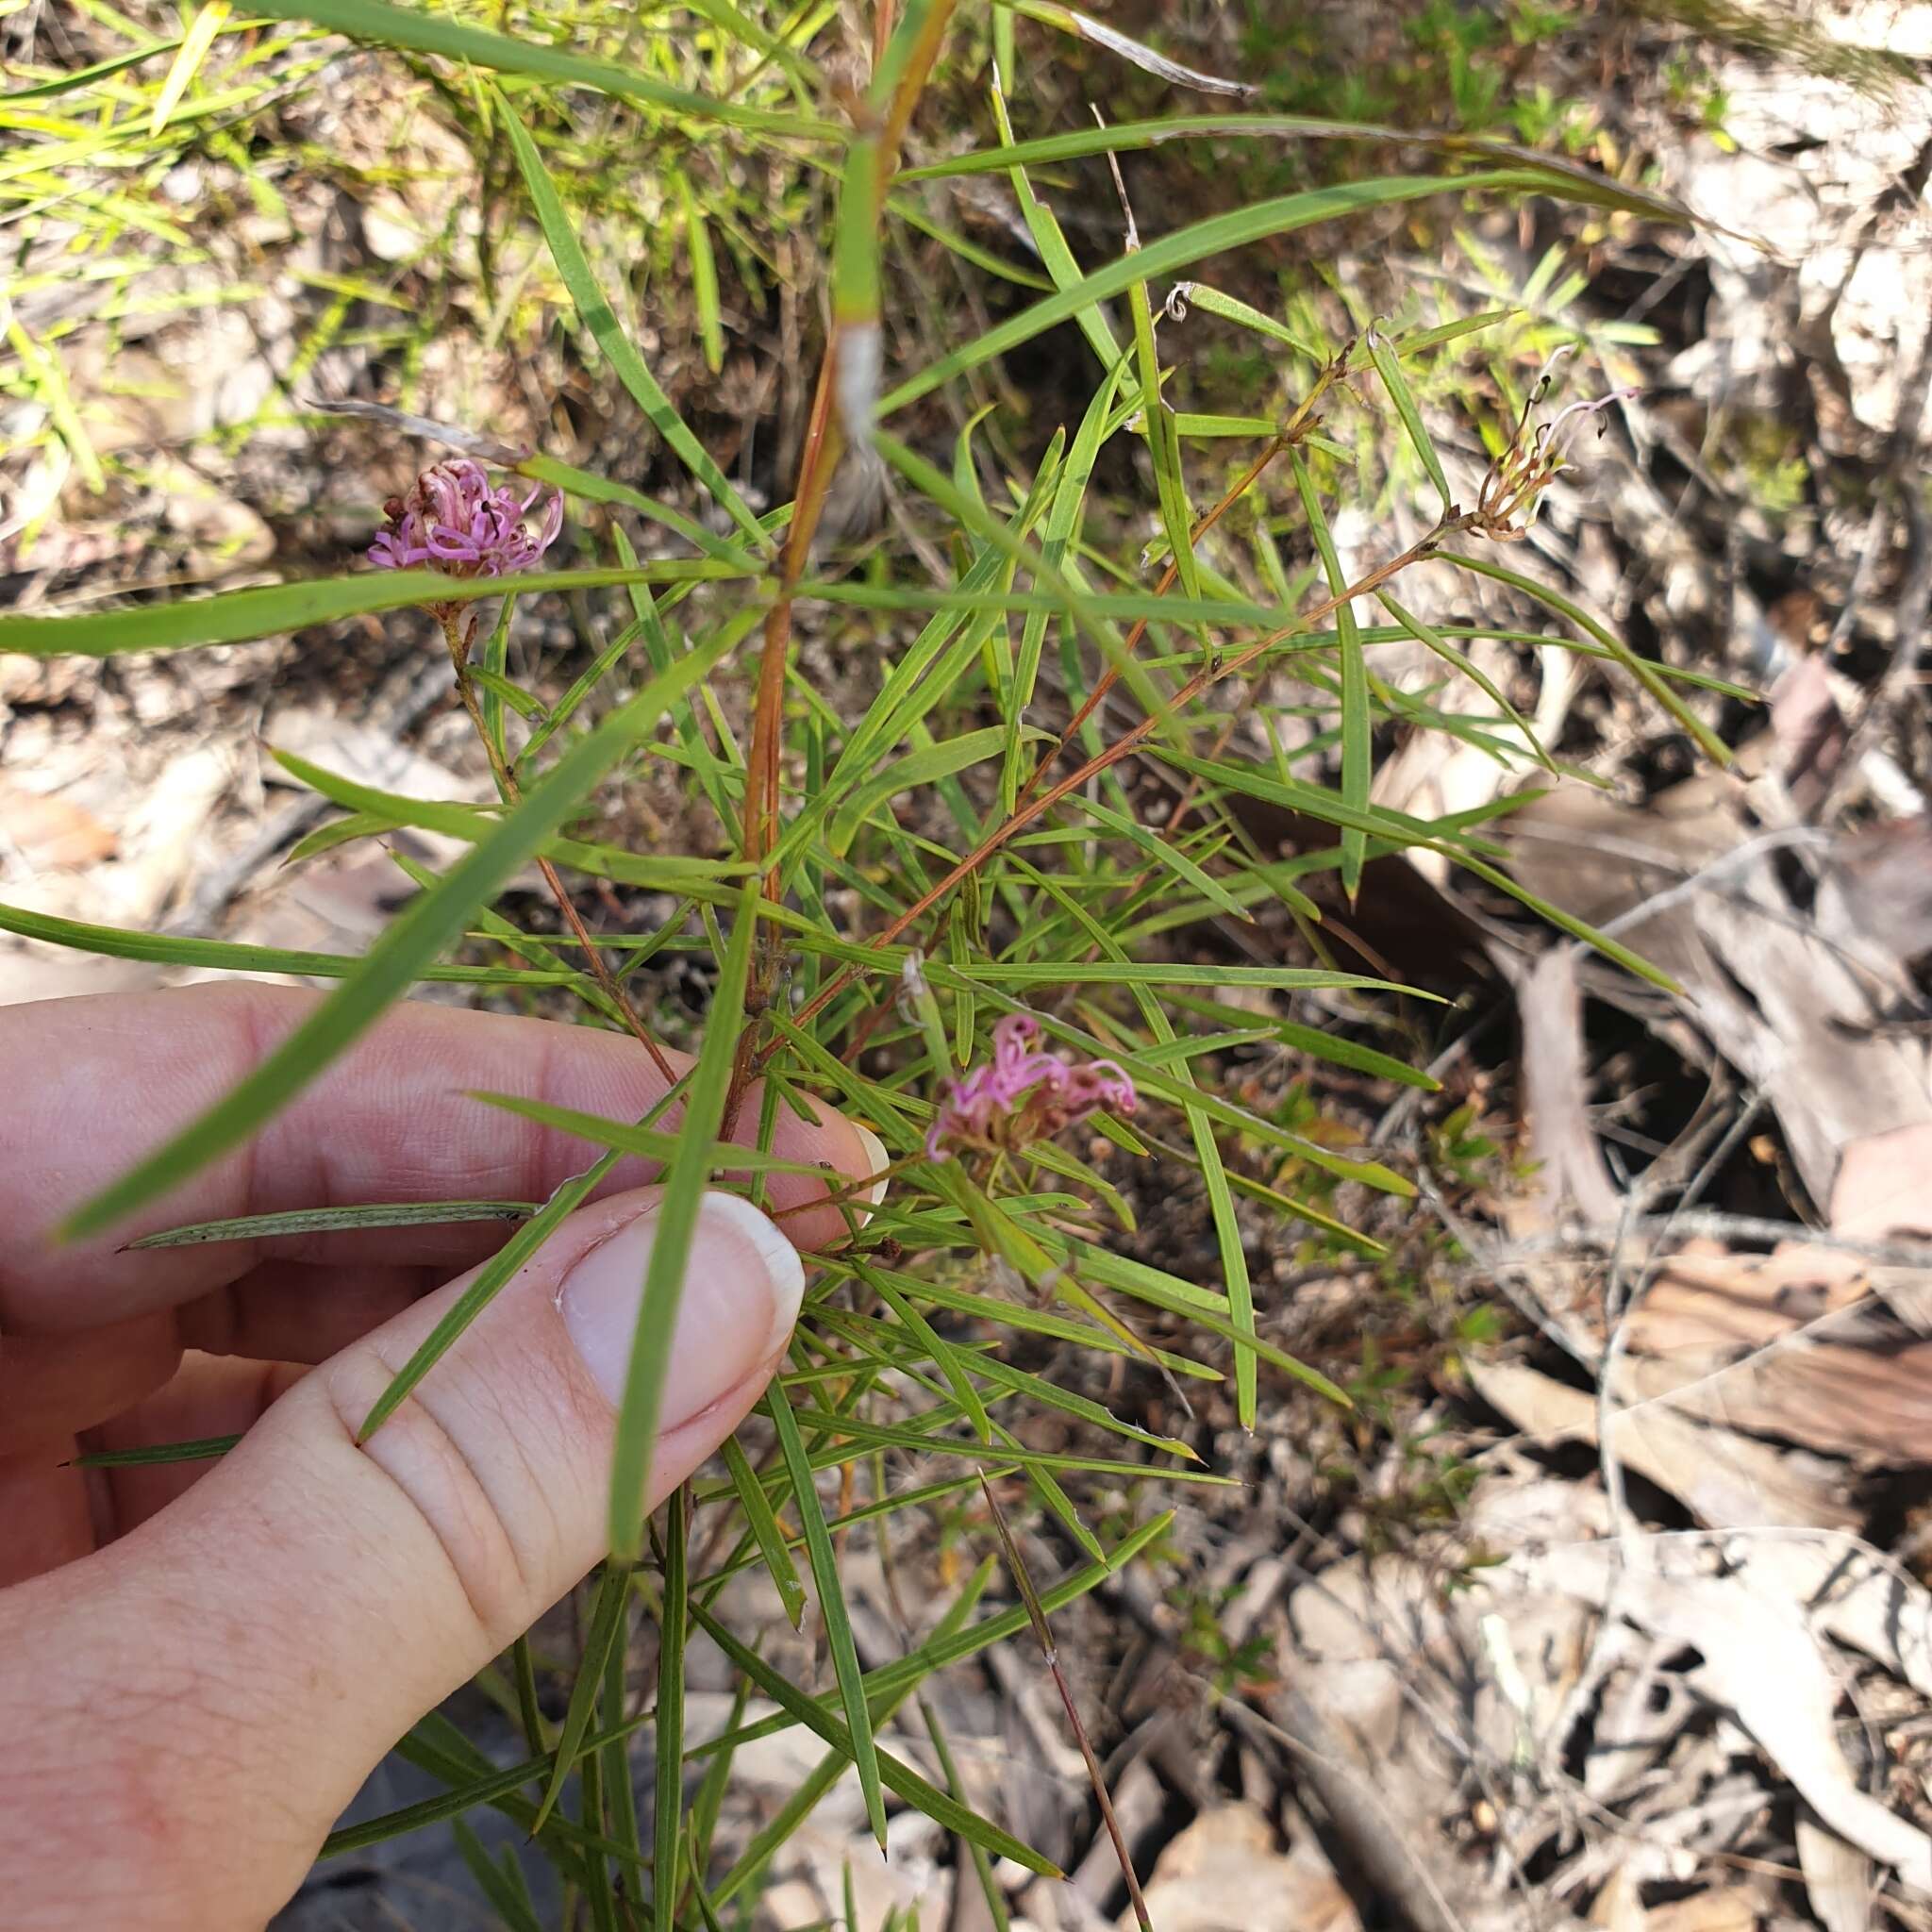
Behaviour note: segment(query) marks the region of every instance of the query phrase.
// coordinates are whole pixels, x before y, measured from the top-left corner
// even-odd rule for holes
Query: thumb
[[[613,1434],[660,1197],[652,1190],[609,1198],[571,1216],[374,1437],[359,1446],[355,1436],[371,1406],[475,1275],[461,1277],[306,1375],[181,1499],[103,1551],[0,1596],[0,1734],[13,1739],[0,1772],[0,1868],[30,1927],[125,1922],[202,1932],[258,1926],[294,1890],[328,1828],[394,1739],[524,1631],[603,1555]],[[654,1504],[700,1464],[742,1418],[778,1361],[801,1303],[802,1263],[777,1226],[739,1197],[712,1192],[702,1201],[669,1361],[650,1499]]]

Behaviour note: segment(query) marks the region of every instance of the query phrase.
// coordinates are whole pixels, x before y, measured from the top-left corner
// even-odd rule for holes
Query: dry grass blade
[[[981,1487],[1006,1557],[1008,1568],[1023,1599],[1037,1640],[1052,1675],[1085,1763],[1097,1804],[1111,1840],[1141,1931],[1155,1931],[1131,1857],[1112,1806],[1103,1772],[1060,1665],[1048,1617],[990,1484],[982,1476]]]

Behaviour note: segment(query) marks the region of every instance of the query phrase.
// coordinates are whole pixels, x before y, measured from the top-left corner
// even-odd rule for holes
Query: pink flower
[[[491,489],[486,468],[470,458],[455,458],[423,472],[408,496],[389,498],[384,507],[388,523],[368,550],[370,563],[384,569],[429,568],[456,577],[499,576],[523,571],[537,563],[560,532],[564,507],[561,492],[554,492],[535,531],[525,522],[543,489],[540,484],[522,499],[508,485]]]
[[[1004,1016],[994,1026],[991,1060],[955,1081],[926,1137],[926,1156],[942,1159],[961,1147],[1010,1149],[1051,1136],[1104,1108],[1131,1114],[1138,1100],[1132,1080],[1116,1061],[1102,1058],[1075,1066],[1058,1055],[1039,1050],[1040,1024],[1030,1013]]]

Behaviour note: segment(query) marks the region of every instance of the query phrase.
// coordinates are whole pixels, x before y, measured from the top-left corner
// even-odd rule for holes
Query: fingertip
[[[884,1142],[873,1129],[861,1122],[848,1122],[858,1138],[862,1151],[868,1162],[866,1173],[879,1177],[858,1197],[869,1207],[875,1207],[882,1202],[887,1189],[886,1171],[891,1165],[891,1156]]]
[[[875,1131],[816,1095],[804,1095],[817,1116],[817,1157],[826,1162],[841,1179],[832,1185],[850,1189],[851,1183],[871,1181],[871,1186],[843,1192],[841,1203],[824,1211],[837,1218],[841,1232],[845,1224],[839,1206],[847,1206],[856,1211],[861,1225],[882,1200],[888,1184],[883,1177],[891,1161],[889,1151]],[[808,1248],[836,1236],[819,1234],[816,1215],[806,1229],[788,1222],[791,1235]]]

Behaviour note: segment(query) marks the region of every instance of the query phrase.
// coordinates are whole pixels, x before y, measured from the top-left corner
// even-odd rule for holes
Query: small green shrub
[[[1382,855],[1434,852],[1641,972],[1641,961],[1516,889],[1479,819],[1424,822],[1373,802],[1377,752],[1394,731],[1454,730],[1524,769],[1545,755],[1500,690],[1476,718],[1433,709],[1377,675],[1382,646],[1420,642],[1458,680],[1491,625],[1432,625],[1411,611],[1413,575],[1472,574],[1543,595],[1497,554],[1531,517],[1562,451],[1524,355],[1556,346],[1542,324],[1428,289],[1401,325],[1364,315],[1341,338],[1312,296],[1263,310],[1218,286],[1291,235],[1320,259],[1324,226],[1373,210],[1482,210],[1532,197],[1657,215],[1655,200],[1576,168],[1440,152],[1433,173],[1392,173],[1348,127],[1281,120],[1335,99],[1170,100],[1151,118],[1028,133],[1026,72],[1080,17],[1032,0],[964,23],[995,58],[942,70],[970,129],[919,121],[951,8],[908,6],[869,81],[839,77],[830,8],[416,8],[375,0],[272,0],[218,25],[185,74],[176,42],[132,42],[109,72],[53,75],[8,99],[40,176],[85,188],[80,252],[104,257],[132,231],[90,170],[165,171],[193,151],[228,155],[259,206],[280,193],[267,158],[280,91],[318,85],[348,34],[470,144],[485,219],[475,274],[491,332],[561,330],[623,394],[629,440],[649,439],[659,490],[538,453],[500,452],[522,490],[561,491],[569,524],[555,554],[504,580],[341,566],[268,587],[0,622],[0,648],[41,656],[186,650],[431,607],[502,796],[491,808],[391,794],[286,759],[343,812],[308,850],[427,825],[470,847],[419,896],[258,1074],[75,1217],[104,1228],[246,1138],[432,967],[525,1004],[569,996],[579,1019],[696,1051],[665,1184],[675,1204],[717,1180],[715,1136],[760,1073],[765,1115],[819,1093],[871,1124],[894,1158],[885,1203],[816,1277],[753,1449],[689,1490],[662,1536],[641,1514],[662,1348],[644,1349],[624,1409],[600,1629],[614,1643],[638,1610],[675,1654],[736,1574],[761,1567],[797,1603],[801,1548],[827,1626],[845,1621],[828,1538],[923,1531],[960,1591],[944,1624],[865,1676],[837,1642],[833,1682],[789,1685],[741,1646],[726,1649],[742,1680],[831,1740],[824,1773],[731,1870],[712,1858],[718,1790],[742,1726],[699,1753],[660,1733],[687,1814],[620,1857],[634,1712],[601,1653],[581,1659],[575,1750],[603,1774],[537,1834],[605,1925],[648,1896],[661,1932],[753,1897],[771,1852],[851,1757],[880,1813],[868,1738],[924,1676],[1090,1590],[1168,1535],[1146,1485],[1222,1482],[1187,1444],[1002,1359],[1008,1340],[1050,1337],[1118,1362],[1132,1387],[1232,1388],[1240,1424],[1286,1376],[1376,1419],[1399,1373],[1367,1356],[1346,1394],[1265,1338],[1240,1210],[1299,1224],[1317,1254],[1374,1253],[1347,1203],[1415,1192],[1407,1174],[1329,1134],[1307,1088],[1257,1107],[1238,1088],[1244,1049],[1426,1087],[1376,1023],[1406,990],[1330,963],[1233,963],[1200,936],[1216,920],[1323,941],[1312,888],[1331,874],[1350,900]],[[749,497],[691,426],[728,340],[789,274],[800,277],[818,389],[794,479],[774,508]],[[1331,186],[1282,185],[1203,219],[1157,220],[1095,267],[1061,226],[1064,185],[1169,139],[1240,158],[1252,181],[1309,135],[1360,158]],[[1139,1098],[1061,1134],[928,1152],[944,1096],[1008,1016],[1025,1014],[1053,1051],[1116,1063]],[[1438,3],[1413,23],[1408,52],[1469,127],[1574,151],[1574,109],[1498,92],[1489,16]],[[654,853],[600,833],[600,800],[654,768],[711,808],[717,849]],[[979,1480],[1058,1527],[1076,1567],[1000,1610],[975,1607],[1006,1541]],[[316,960],[0,913],[6,927],[83,948],[312,974]],[[1668,675],[1553,592],[1551,642],[1604,660],[1708,744]],[[519,641],[533,605],[560,592],[589,613],[599,649],[566,690]],[[1157,1161],[1159,1190],[1199,1190],[1212,1250],[1149,1259],[1129,1241]],[[1359,491],[1422,500],[1422,534],[1344,565],[1332,524]],[[1053,333],[1084,373],[1064,421],[1028,422],[1010,370]],[[585,879],[667,894],[674,908],[648,935],[584,940]],[[1012,199],[1033,255],[991,249],[954,226],[941,187],[978,182]],[[1489,474],[1453,492],[1429,425],[1481,402]],[[1326,848],[1284,858],[1243,828],[1243,800],[1329,826]],[[407,407],[432,322],[391,312],[376,339]],[[1416,1440],[1408,1507],[1453,1511],[1466,1473]],[[1266,1669],[1259,1651],[1215,1649],[1213,1605],[1189,1606],[1190,1641],[1228,1686]],[[889,513],[820,543],[824,502],[858,475]],[[1435,1159],[1467,1179],[1496,1149],[1459,1115],[1435,1129]],[[646,1324],[668,1337],[683,1255],[669,1230],[656,1250]],[[60,397],[59,338],[26,345],[15,387]],[[524,1804],[502,1779],[457,1778],[440,1812]],[[555,874],[561,924],[508,887],[533,858]],[[1030,1448],[1027,1424],[1055,1412],[1083,1432],[1071,1454]],[[586,1142],[618,1150],[658,1124],[572,1119]],[[998,1821],[945,1814],[981,1850],[1023,1857]],[[396,1382],[373,1427],[460,1332],[452,1321]],[[1172,291],[1219,330],[1203,376]],[[916,262],[970,284],[982,313],[932,297]],[[46,431],[91,461],[86,425],[67,396]],[[666,989],[675,960],[711,991],[701,1022]],[[556,1790],[568,1764],[537,1735],[526,1775]],[[666,1567],[694,1514],[715,1560]],[[422,1823],[420,1811],[339,1834],[336,1851]],[[1463,379],[1488,328],[1508,338],[1488,375]],[[399,467],[440,456],[393,418]],[[1257,70],[1291,72],[1285,42],[1249,41]],[[1237,410],[1198,407],[1199,383],[1250,394]],[[1154,56],[1128,42],[1086,57],[1156,66]],[[1374,90],[1344,94],[1344,116],[1385,110]],[[842,1472],[836,1503],[804,1474]]]

